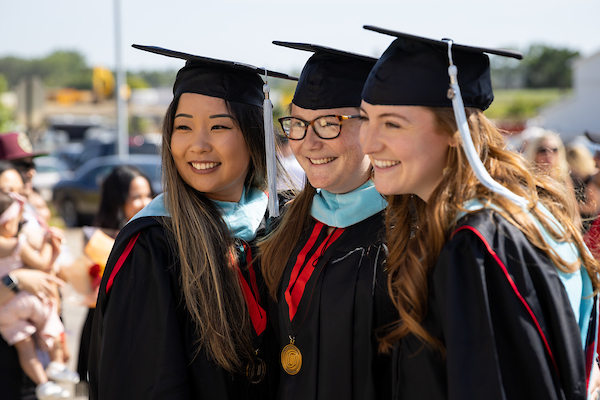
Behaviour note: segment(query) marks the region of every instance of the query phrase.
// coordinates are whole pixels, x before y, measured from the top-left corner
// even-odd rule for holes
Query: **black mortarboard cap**
[[[378,59],[371,57],[317,45],[311,44],[274,41],[273,43],[277,45],[305,51],[314,52],[305,65],[300,76],[292,103],[304,109],[327,109],[349,107],[359,107],[361,102],[361,91],[369,72]]]
[[[282,73],[267,70],[247,64],[209,58],[176,51],[153,46],[145,46],[133,44],[134,48],[162,55],[186,60],[185,66],[178,71],[172,92],[176,96],[182,93],[195,93],[223,99],[229,101],[258,106],[262,107],[264,98],[263,87],[264,83],[260,76],[266,73],[268,77],[273,77],[294,80],[298,79]]]
[[[448,65],[448,42],[425,38],[371,26],[364,26],[365,29],[398,37],[384,53],[371,71],[362,91],[362,98],[368,103],[376,105],[413,105],[437,107],[452,107],[452,102],[447,96],[449,86]],[[453,63],[458,69],[458,80],[465,107],[472,107],[486,110],[494,99],[492,90],[489,59],[486,53],[521,59],[522,55],[514,51],[467,46],[453,43],[452,48]]]
[[[176,51],[153,46],[133,45],[134,48],[162,55],[186,60],[185,66],[178,71],[172,92],[175,96],[185,93],[195,93],[223,99],[227,101],[263,107],[265,139],[266,163],[269,197],[268,209],[271,216],[279,216],[278,208],[276,161],[275,136],[273,131],[272,114],[272,104],[268,97],[269,87],[264,83],[260,75],[291,80],[298,80],[295,77],[242,63],[209,58]]]

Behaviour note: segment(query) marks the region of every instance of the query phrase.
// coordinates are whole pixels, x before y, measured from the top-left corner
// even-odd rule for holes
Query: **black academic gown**
[[[586,399],[586,367],[579,329],[566,293],[555,268],[548,257],[529,243],[523,233],[494,210],[486,209],[464,216],[459,222],[451,238],[444,247],[430,278],[427,314],[423,322],[424,327],[445,345],[447,353],[445,358],[412,335],[405,337],[395,349],[394,374],[396,379],[394,399],[404,400],[439,399],[463,400],[478,399],[502,400],[563,399]]]
[[[386,278],[383,268],[387,252],[384,242],[385,231],[382,212],[345,229],[342,234],[320,257],[307,284],[291,327],[291,332],[295,339],[295,344],[302,354],[302,367],[296,375],[288,375],[279,364],[280,377],[278,399],[318,399],[322,400],[341,399],[383,399],[391,397],[391,360],[389,356],[379,355],[374,330],[386,323],[396,320],[397,316],[386,291]],[[301,238],[288,262],[280,287],[277,304],[271,304],[270,316],[277,332],[280,352],[290,341],[289,312],[284,293],[289,283],[296,258],[308,240],[316,224],[315,219]],[[315,248],[325,239],[326,233],[322,233],[317,241]],[[308,254],[307,259],[312,255],[314,251]]]
[[[251,384],[245,375],[229,373],[208,358],[203,351],[196,355],[196,338],[194,324],[186,308],[180,285],[180,266],[175,257],[168,242],[166,229],[161,222],[161,217],[143,217],[129,223],[120,233],[117,238],[103,276],[94,317],[89,366],[91,399],[109,400],[194,399],[263,399],[267,397],[265,379],[259,384]],[[131,240],[136,234],[140,234],[118,272],[114,269]],[[112,276],[112,285],[107,294],[107,285]]]

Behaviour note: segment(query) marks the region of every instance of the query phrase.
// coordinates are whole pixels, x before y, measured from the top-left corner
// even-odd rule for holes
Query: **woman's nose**
[[[204,129],[199,129],[194,133],[192,147],[193,151],[200,152],[205,152],[210,151],[212,147],[210,143],[210,136],[208,131]]]
[[[312,148],[318,147],[323,144],[323,139],[319,138],[317,134],[315,133],[313,125],[310,125],[307,129],[306,135],[305,136],[302,140],[305,146]]]
[[[361,144],[362,150],[364,154],[371,154],[377,151],[378,147],[377,135],[378,133],[375,129],[368,124],[363,122],[360,129],[359,134],[359,139]]]

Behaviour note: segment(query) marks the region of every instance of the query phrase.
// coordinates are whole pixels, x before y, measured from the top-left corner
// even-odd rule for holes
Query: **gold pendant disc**
[[[290,375],[296,375],[300,371],[302,364],[302,355],[300,351],[294,344],[290,343],[284,347],[281,353],[281,360],[282,366],[286,373]]]

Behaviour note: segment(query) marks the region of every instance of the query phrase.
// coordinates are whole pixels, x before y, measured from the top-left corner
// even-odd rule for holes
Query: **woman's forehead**
[[[550,138],[546,138],[541,141],[540,144],[543,146],[548,146],[559,147],[560,143],[560,142],[557,138],[551,137]]]

